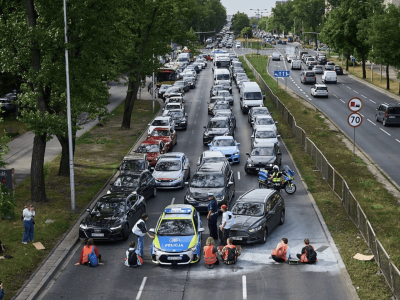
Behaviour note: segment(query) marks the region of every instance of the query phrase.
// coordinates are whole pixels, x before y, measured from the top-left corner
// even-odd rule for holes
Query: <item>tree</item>
[[[247,38],[252,38],[252,28],[250,27],[246,27],[242,29],[241,33],[241,37],[243,37],[247,36]]]
[[[274,8],[272,8],[273,16],[273,23],[274,27],[279,31],[277,32],[283,32],[283,31],[287,32],[291,30],[293,28],[294,20],[294,1],[287,1],[287,2],[283,4],[278,2]]]
[[[237,13],[233,15],[232,20],[232,25],[233,29],[237,32],[241,32],[242,29],[246,27],[251,27],[249,18],[247,14],[243,13],[241,13],[238,11]]]

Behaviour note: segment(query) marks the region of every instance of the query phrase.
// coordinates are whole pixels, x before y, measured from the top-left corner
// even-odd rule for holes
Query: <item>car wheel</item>
[[[126,241],[129,237],[129,233],[130,233],[129,229],[129,225],[127,224],[125,224],[123,231],[123,233],[122,240]]]
[[[286,211],[282,210],[280,220],[279,225],[283,225],[285,221],[285,212]]]
[[[375,115],[375,121],[378,122],[379,122],[379,120],[377,115]]]
[[[250,174],[249,170],[246,168],[244,168],[246,174]]]
[[[265,244],[267,242],[268,236],[268,231],[266,227],[263,232],[262,244]]]
[[[155,186],[153,189],[152,197],[155,198],[157,194],[157,190]]]
[[[385,126],[387,126],[386,121],[386,120],[384,117],[382,121],[383,126],[387,127]]]

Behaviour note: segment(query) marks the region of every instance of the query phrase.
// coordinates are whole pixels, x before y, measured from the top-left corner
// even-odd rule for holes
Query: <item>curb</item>
[[[63,249],[59,249],[62,243],[64,243],[66,238],[75,228],[79,224],[82,219],[84,214],[86,213],[86,209],[92,207],[98,199],[101,193],[106,189],[110,182],[116,175],[120,171],[116,170],[109,178],[103,186],[97,193],[78,217],[68,230],[62,237],[45,259],[41,263],[36,270],[24,284],[17,293],[12,299],[29,299],[27,300],[35,299],[40,292],[42,292],[45,287],[50,280],[54,273],[58,270],[73,247],[79,242],[79,238],[73,239],[73,241],[68,243],[68,245]],[[39,283],[31,283],[36,286],[31,293],[27,292],[23,293],[25,288],[29,285],[31,281],[34,281],[36,275],[56,251],[62,251],[62,253],[57,259],[52,266],[49,271],[41,272],[46,274],[40,281]],[[129,150],[128,154],[132,152],[133,149],[139,145],[147,132],[148,125],[134,144]],[[163,102],[158,99],[154,99],[160,103],[160,110],[156,113],[154,117],[150,122],[160,115],[162,112]],[[23,296],[19,296],[24,293],[26,295]]]

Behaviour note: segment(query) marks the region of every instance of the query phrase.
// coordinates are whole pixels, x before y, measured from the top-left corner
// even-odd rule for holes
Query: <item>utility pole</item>
[[[266,11],[269,9],[260,9],[256,8],[258,9],[251,9],[249,10],[253,10],[257,11],[257,15],[256,13],[257,18],[257,22],[258,24],[260,13],[260,11]],[[259,54],[260,43],[259,41],[259,46],[257,48],[257,54]],[[258,38],[259,40],[259,37]]]

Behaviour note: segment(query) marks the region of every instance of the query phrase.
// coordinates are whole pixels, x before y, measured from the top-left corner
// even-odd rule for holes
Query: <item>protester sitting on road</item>
[[[25,231],[24,231],[22,243],[26,245],[28,241],[34,242],[34,221],[35,211],[33,206],[29,204],[28,203],[22,213],[24,227]]]
[[[139,250],[135,249],[136,243],[133,241],[132,240],[129,244],[129,249],[126,251],[125,266],[130,267],[136,267],[142,265],[142,261],[144,261],[140,258],[140,254]]]
[[[238,256],[242,255],[241,254],[241,248],[237,248],[234,244],[233,246],[233,240],[232,238],[228,238],[227,241],[227,245],[220,250],[219,253],[221,256],[225,264],[235,264],[237,260]]]
[[[5,251],[5,247],[3,243],[2,243],[0,239],[0,253],[4,253]],[[1,236],[0,234],[0,238],[1,240]]]
[[[277,262],[287,262],[290,258],[290,250],[288,244],[288,239],[286,238],[282,238],[281,242],[277,245],[277,247],[273,250],[271,254],[272,258],[273,259]]]
[[[94,240],[91,238],[90,237],[87,241],[87,245],[84,246],[81,251],[79,262],[74,265],[88,265],[89,255],[93,250],[93,246],[94,248],[94,252],[97,256],[99,263],[99,265],[103,265],[103,263],[100,263],[101,257],[102,256],[98,253],[98,249],[97,246],[94,245]]]
[[[214,268],[214,265],[219,265],[218,254],[218,250],[216,246],[215,245],[215,241],[213,237],[208,237],[206,243],[206,247],[205,245],[203,249],[204,251],[204,261],[206,265],[206,267],[213,268]]]
[[[301,263],[305,263],[312,264],[318,261],[317,257],[317,253],[316,253],[314,248],[310,243],[308,238],[304,239],[305,247],[302,248],[301,254],[297,254],[297,258],[299,258]]]

